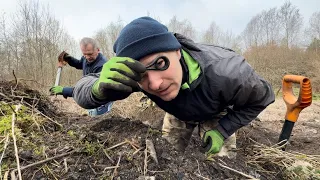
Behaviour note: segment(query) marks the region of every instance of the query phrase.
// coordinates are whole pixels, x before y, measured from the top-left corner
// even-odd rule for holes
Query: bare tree
[[[247,48],[253,46],[257,46],[261,44],[262,44],[263,40],[262,31],[262,25],[261,27],[262,21],[262,16],[263,15],[259,14],[255,16],[250,20],[242,34],[242,36],[245,42]]]
[[[313,13],[309,20],[309,32],[311,36],[311,38],[313,38],[320,39],[320,11]]]
[[[218,44],[220,41],[221,35],[222,37],[222,32],[218,26],[217,26],[215,22],[211,22],[210,26],[209,27],[205,32],[202,39],[203,42],[211,44]]]
[[[281,24],[283,29],[283,42],[285,43],[286,47],[289,47],[294,44],[297,43],[303,23],[303,19],[298,9],[293,5],[289,2],[286,2],[285,4],[281,6],[280,11]]]
[[[262,14],[262,20],[261,24],[263,31],[262,31],[264,38],[264,44],[269,44],[278,42],[279,38],[280,29],[280,25],[279,21],[280,21],[279,17],[279,13],[277,9],[278,8],[272,8],[267,11],[263,11]]]
[[[170,31],[175,33],[179,33],[189,38],[194,39],[195,39],[196,35],[196,31],[189,20],[186,19],[182,21],[179,21],[176,16],[173,16],[169,22],[167,26],[169,30]]]
[[[5,71],[0,72],[4,76],[8,77],[12,70],[15,70],[18,77],[35,80],[41,84],[50,86],[54,80],[55,72],[56,71],[57,57],[62,50],[66,48],[67,44],[70,47],[75,45],[73,39],[65,33],[60,24],[51,14],[49,7],[39,3],[39,1],[34,1],[21,1],[18,9],[10,19],[2,18],[0,26],[2,30],[0,35],[1,39],[1,57],[0,61],[5,61],[6,66]]]
[[[94,38],[98,41],[101,52],[109,58],[115,55],[115,54],[113,50],[113,45],[115,42],[119,34],[123,28],[124,26],[122,21],[119,16],[119,18],[117,22],[112,22],[105,28],[98,30],[94,36]]]

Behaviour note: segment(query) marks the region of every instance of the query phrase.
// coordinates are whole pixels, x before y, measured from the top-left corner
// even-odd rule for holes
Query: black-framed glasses
[[[146,67],[147,70],[152,70],[163,71],[167,70],[170,64],[170,63],[169,59],[165,56],[160,56],[155,59],[148,65]]]

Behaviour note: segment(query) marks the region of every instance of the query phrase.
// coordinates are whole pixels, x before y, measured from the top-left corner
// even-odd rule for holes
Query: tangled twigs
[[[251,139],[250,140],[255,144],[249,148],[252,153],[253,154],[249,156],[248,159],[247,163],[254,166],[259,169],[266,172],[265,168],[263,168],[267,165],[270,165],[270,167],[288,170],[289,169],[294,166],[294,164],[298,162],[298,161],[302,161],[310,165],[314,169],[320,169],[320,155],[308,155],[301,153],[295,152],[291,152],[283,151],[280,146],[272,146],[270,147],[259,143]],[[298,177],[298,175],[293,172],[289,171],[286,175],[292,178]],[[268,171],[271,173],[273,172]]]
[[[50,121],[56,124],[60,127],[63,127],[61,124],[55,121],[51,118],[44,114],[40,111],[37,109],[35,109],[37,113],[38,113]],[[26,102],[23,103],[31,108],[33,108],[33,106]]]
[[[72,151],[59,155],[49,158],[48,158],[44,160],[40,161],[24,166],[19,169],[22,170],[35,166],[45,163],[49,161],[63,157],[70,155],[76,151]],[[15,174],[18,169],[15,169],[11,171],[11,178],[15,178]]]

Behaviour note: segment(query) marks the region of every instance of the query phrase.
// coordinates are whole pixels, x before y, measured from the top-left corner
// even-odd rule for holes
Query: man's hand
[[[104,64],[98,81],[96,81],[92,89],[92,93],[96,98],[105,100],[114,101],[124,99],[139,88],[137,82],[141,80],[142,74],[146,71],[146,67],[138,61],[132,59],[127,57],[113,57],[108,62]]]
[[[56,95],[62,95],[63,87],[61,86],[53,86],[52,89],[51,87],[49,91],[51,92],[51,94]]]
[[[63,51],[62,51],[58,57],[58,66],[60,67],[66,65],[69,60],[71,57],[67,52]]]
[[[208,132],[207,130],[203,136],[203,142],[202,146],[207,154],[215,154],[219,152],[221,152],[220,151],[222,147],[224,142],[224,138],[218,130],[209,130]]]

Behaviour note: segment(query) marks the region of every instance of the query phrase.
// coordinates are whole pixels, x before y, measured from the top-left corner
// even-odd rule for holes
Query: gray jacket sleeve
[[[100,106],[109,102],[110,101],[103,101],[95,98],[92,94],[92,87],[97,80],[98,80],[100,73],[97,73],[93,74],[89,74],[81,78],[76,84],[74,88],[73,95],[73,97],[77,104],[83,108],[87,109],[91,109],[96,108]]]
[[[274,93],[270,84],[258,75],[242,56],[238,55],[228,58],[228,60],[221,60],[219,63],[218,68],[214,69],[217,75],[216,78],[212,78],[213,84],[211,85],[211,89],[219,89],[218,92],[219,93],[218,97],[226,104],[232,106],[232,108],[219,122],[218,129],[226,139],[227,138],[240,128],[250,123],[254,119],[270,104],[274,102],[275,98]]]

